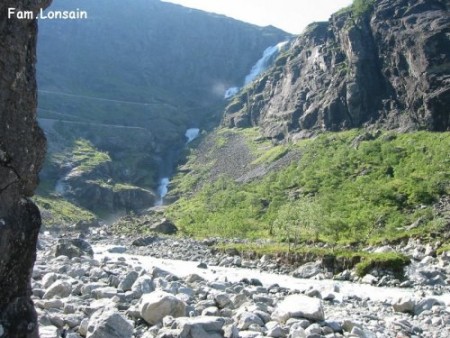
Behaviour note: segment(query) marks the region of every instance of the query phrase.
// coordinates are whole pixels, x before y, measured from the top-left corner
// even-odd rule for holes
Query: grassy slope
[[[53,227],[61,229],[83,220],[88,220],[96,218],[94,214],[78,206],[55,195],[38,195],[33,198],[39,207],[40,208],[43,220],[43,229],[53,228]]]
[[[190,170],[188,174],[178,176],[175,181],[176,188],[184,197],[170,207],[168,212],[186,234],[197,236],[208,236],[213,235],[228,237],[270,238],[282,241],[297,239],[301,241],[324,241],[332,244],[373,243],[396,239],[412,235],[424,236],[445,226],[444,216],[437,213],[433,205],[442,196],[450,193],[450,160],[448,150],[450,146],[450,134],[422,132],[403,134],[385,132],[371,140],[356,141],[366,132],[354,130],[340,133],[327,133],[313,140],[305,140],[293,145],[271,148],[267,151],[260,151],[268,146],[254,137],[251,130],[217,132],[215,139],[219,148],[227,143],[221,137],[227,133],[237,133],[245,138],[254,155],[253,164],[269,163],[288,153],[295,151],[301,152],[301,159],[247,183],[238,183],[229,174],[210,178],[210,170],[201,170],[202,167],[214,166],[214,149],[211,149],[210,164],[200,161],[193,155],[187,165]],[[194,186],[198,192],[189,195]],[[189,182],[204,182],[192,186]],[[415,221],[418,227],[409,228]]]

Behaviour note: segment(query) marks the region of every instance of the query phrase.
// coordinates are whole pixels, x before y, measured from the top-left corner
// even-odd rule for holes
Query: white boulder
[[[186,308],[185,303],[180,300],[176,297],[166,292],[160,291],[156,291],[151,293],[143,295],[140,300],[139,311],[142,318],[149,324],[154,325],[161,321],[164,317],[169,315],[173,317],[181,317],[185,315]]]
[[[281,302],[277,306],[275,310],[272,315],[273,319],[281,322],[285,322],[291,318],[304,318],[317,321],[320,321],[325,319],[324,311],[321,299],[313,298],[303,295],[299,294],[297,295],[292,295],[288,296]]]

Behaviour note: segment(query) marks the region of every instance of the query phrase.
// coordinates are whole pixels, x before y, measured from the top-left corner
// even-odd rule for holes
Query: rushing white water
[[[270,66],[274,59],[274,58],[280,51],[288,42],[284,41],[274,46],[268,47],[263,53],[263,55],[252,68],[249,74],[245,77],[244,84],[245,86],[251,82],[255,79]]]
[[[225,100],[226,99],[229,99],[236,95],[239,92],[240,88],[238,87],[231,87],[227,89],[224,95]]]
[[[250,83],[254,80],[271,65],[275,58],[283,48],[289,41],[284,41],[276,45],[268,47],[263,53],[263,55],[256,63],[252,68],[249,73],[245,78],[244,82],[244,86]],[[241,87],[231,87],[226,90],[224,95],[224,99],[229,99],[236,95],[240,91]]]
[[[55,188],[55,193],[59,195],[64,196],[67,190],[67,183],[64,183],[64,177],[63,179],[59,179],[56,183]]]
[[[168,177],[165,177],[160,180],[157,190],[159,196],[159,200],[154,204],[158,206],[159,206],[163,204],[163,200],[166,195],[167,195],[168,191],[168,187],[170,183],[170,181]]]
[[[168,192],[170,181],[169,177],[164,177],[160,179],[157,191],[159,198],[155,203],[156,206],[160,206],[163,205],[164,199]],[[187,139],[186,145],[187,144],[191,142],[199,136],[200,130],[199,128],[190,128],[185,131],[185,136]]]
[[[187,129],[185,133],[185,137],[188,139],[187,142],[188,143],[192,142],[195,139],[199,136],[200,130],[199,128],[189,128],[191,129]]]
[[[389,287],[377,287],[364,284],[331,280],[317,280],[296,278],[286,275],[281,275],[244,268],[233,268],[213,266],[207,269],[197,268],[198,262],[174,260],[168,259],[160,259],[147,256],[141,256],[125,254],[115,254],[107,252],[107,249],[113,246],[100,246],[98,245],[93,247],[95,254],[95,258],[100,260],[106,256],[114,258],[124,257],[131,265],[141,265],[143,268],[148,269],[155,266],[165,270],[179,277],[184,277],[190,274],[196,273],[207,280],[212,281],[226,278],[229,282],[237,282],[245,278],[256,278],[260,280],[265,287],[276,283],[283,287],[299,290],[306,290],[312,286],[321,290],[329,290],[336,286],[340,289],[339,296],[357,296],[363,298],[367,297],[374,301],[384,301],[406,296],[414,296],[415,291],[412,289]],[[447,294],[442,296],[434,297],[441,300],[450,305],[450,295]]]

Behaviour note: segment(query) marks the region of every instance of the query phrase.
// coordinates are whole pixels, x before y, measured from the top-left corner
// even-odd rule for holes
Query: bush
[[[267,153],[256,152],[259,164],[269,163],[290,151],[302,154],[300,159],[292,160],[291,164],[280,168],[248,183],[237,183],[231,178],[223,177],[215,182],[207,182],[208,171],[203,171],[201,165],[193,163],[190,168],[199,168],[177,177],[177,188],[184,187],[188,190],[179,189],[182,198],[168,209],[169,214],[188,234],[199,236],[247,237],[251,238],[266,237],[307,239],[311,241],[323,241],[334,245],[358,242],[362,245],[382,240],[391,240],[411,234],[425,236],[432,231],[438,231],[439,219],[432,206],[442,196],[450,193],[450,180],[448,152],[450,145],[450,133],[419,132],[406,134],[398,134],[394,139],[389,132],[354,145],[362,131],[354,130],[345,132],[324,134],[313,140],[306,140],[296,144],[271,148],[264,144]],[[188,188],[191,181],[202,182],[202,187],[194,193]],[[419,218],[423,220],[418,227],[408,231],[408,226],[416,222]],[[256,139],[252,132],[248,139]]]
[[[375,0],[354,0],[352,6],[352,11],[354,16],[356,17],[360,17],[372,10],[375,3]]]
[[[358,263],[356,266],[356,272],[358,276],[362,277],[368,273],[373,269],[382,269],[389,270],[393,271],[397,278],[402,278],[404,273],[403,268],[410,263],[410,259],[402,254],[394,253],[382,253],[378,254],[372,254],[364,258],[362,262]]]

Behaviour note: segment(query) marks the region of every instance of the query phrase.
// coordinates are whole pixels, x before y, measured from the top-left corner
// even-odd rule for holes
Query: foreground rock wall
[[[35,73],[37,24],[35,20],[26,20],[8,19],[8,8],[13,7],[36,12],[42,7],[49,5],[50,0],[26,0],[14,1],[9,0],[0,2],[0,336],[13,337],[37,337],[36,314],[30,298],[30,277],[36,254],[36,243],[41,221],[38,209],[28,198],[32,195],[37,184],[37,175],[45,154],[45,137],[36,122],[36,88]]]
[[[307,136],[309,130],[340,130],[376,123],[387,128],[420,129],[443,131],[450,129],[449,109],[450,101],[450,19],[447,0],[382,0],[375,2],[374,8],[358,16],[350,9],[333,15],[329,22],[313,24],[292,43],[290,50],[278,59],[273,69],[239,96],[228,106],[224,120],[225,125],[233,127],[261,126],[265,136],[278,139],[299,136]]]

